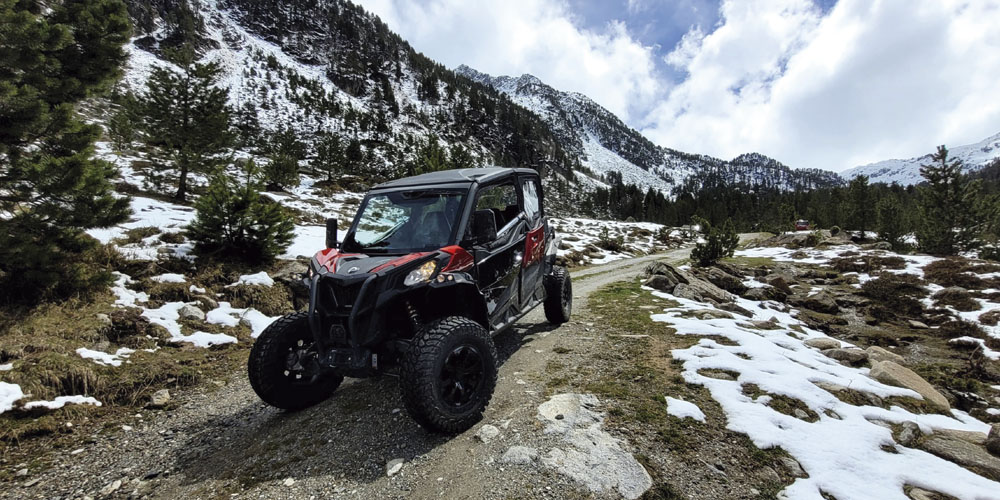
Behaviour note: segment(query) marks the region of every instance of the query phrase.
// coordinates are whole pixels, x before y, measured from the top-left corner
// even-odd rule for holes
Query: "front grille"
[[[350,308],[354,305],[361,287],[362,283],[351,285],[333,286],[334,297],[338,308]]]

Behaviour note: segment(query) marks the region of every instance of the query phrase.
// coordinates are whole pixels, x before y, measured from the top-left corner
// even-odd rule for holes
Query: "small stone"
[[[199,308],[189,304],[187,304],[178,309],[178,314],[181,319],[200,321],[204,321],[206,317],[206,313]]]
[[[290,477],[286,478],[283,482],[284,486],[289,487],[294,485],[295,483],[295,479]]]
[[[219,307],[219,305],[217,301],[211,297],[204,295],[199,294],[191,297],[197,301],[206,309],[211,310],[215,309]]]
[[[404,459],[400,458],[391,460],[387,463],[386,468],[386,473],[389,478],[400,472],[403,467]]]
[[[17,477],[23,477],[28,475],[29,471],[27,468],[23,468],[19,470],[15,473],[16,478]]]
[[[475,437],[484,443],[488,443],[495,438],[500,435],[500,430],[496,427],[492,425],[488,424],[484,425],[476,432]]]
[[[807,420],[810,418],[809,417],[808,413],[801,409],[797,408],[793,411],[795,417],[800,419],[803,420]]]
[[[907,421],[903,423],[898,436],[898,443],[904,446],[910,447],[914,445],[918,439],[923,435],[918,425],[915,422]]]
[[[822,350],[835,349],[840,348],[841,342],[835,339],[828,337],[819,337],[815,338],[811,338],[804,341],[805,345]]]
[[[104,326],[110,326],[112,325],[112,321],[109,315],[103,313],[99,313],[95,315],[99,323],[100,323]]]
[[[76,449],[70,452],[71,455],[77,455],[82,453],[86,450],[83,448],[78,448],[80,449]]]
[[[781,456],[779,461],[791,476],[800,478],[809,477],[802,468],[798,461],[789,456]]]
[[[128,425],[122,425],[122,430],[127,432],[133,430],[133,427]]]
[[[912,500],[934,500],[940,497],[936,493],[926,490],[919,488],[914,487],[910,490],[909,495]]]
[[[162,389],[155,392],[151,397],[151,401],[149,406],[152,408],[163,408],[170,400],[170,394],[168,389]]]
[[[862,350],[853,348],[849,349],[837,348],[839,349],[828,349],[821,352],[827,356],[833,359],[852,365],[857,365],[864,362],[869,358],[866,352]]]
[[[536,460],[538,456],[537,450],[533,448],[522,446],[512,446],[504,453],[500,459],[501,463],[506,463],[524,465],[530,464]]]
[[[929,329],[928,325],[922,322],[914,320],[909,320],[908,323],[911,328],[916,329]]]

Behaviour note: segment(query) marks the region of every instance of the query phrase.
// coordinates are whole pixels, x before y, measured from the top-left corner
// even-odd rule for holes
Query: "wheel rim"
[[[317,381],[320,375],[314,367],[316,355],[313,342],[308,342],[302,339],[298,339],[287,348],[284,366],[282,369],[284,377],[293,385],[310,385]]]
[[[440,380],[441,384],[441,395],[444,402],[453,407],[460,407],[469,403],[480,389],[485,378],[485,363],[479,350],[472,346],[463,345],[455,348],[448,354],[442,367]]]

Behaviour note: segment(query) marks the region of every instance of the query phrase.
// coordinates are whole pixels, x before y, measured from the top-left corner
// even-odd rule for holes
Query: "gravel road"
[[[664,254],[614,262],[573,272],[574,320],[556,329],[545,322],[540,307],[496,340],[502,364],[496,392],[482,423],[496,426],[501,434],[485,442],[475,436],[481,424],[458,436],[448,437],[428,434],[406,416],[394,377],[346,381],[330,400],[301,412],[287,413],[266,406],[255,397],[243,373],[176,396],[169,410],[144,410],[124,422],[82,435],[74,448],[51,450],[54,466],[8,483],[0,498],[244,498],[560,498],[590,495],[575,481],[534,464],[527,466],[502,463],[499,458],[513,445],[544,448],[547,439],[536,417],[538,406],[545,401],[546,366],[557,346],[586,347],[580,343],[593,334],[587,322],[587,298],[592,292],[612,282],[633,278],[649,261],[685,259],[688,248]],[[387,475],[387,465],[401,458],[403,466],[392,476]]]

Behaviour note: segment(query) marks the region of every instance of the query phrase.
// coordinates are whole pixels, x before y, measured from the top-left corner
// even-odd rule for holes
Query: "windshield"
[[[346,237],[343,245],[344,251],[367,253],[395,253],[402,254],[437,249],[449,244],[457,224],[464,196],[464,192],[436,190],[414,190],[370,195],[363,203],[354,229]]]

